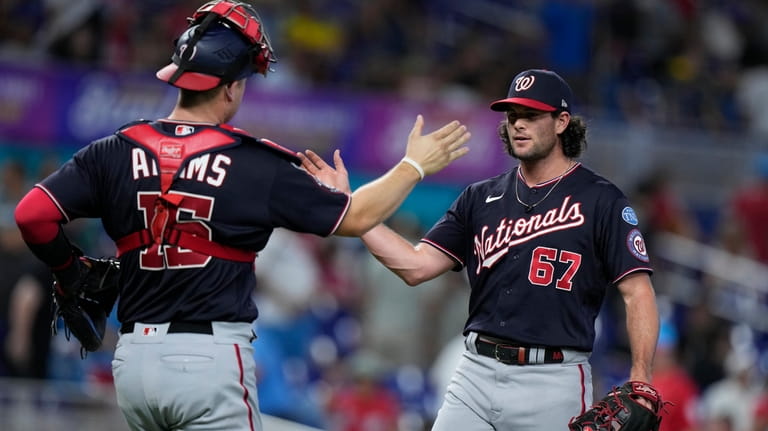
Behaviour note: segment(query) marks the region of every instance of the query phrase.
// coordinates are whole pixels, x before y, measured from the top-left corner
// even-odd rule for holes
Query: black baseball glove
[[[571,419],[568,430],[575,431],[658,431],[661,420],[660,410],[665,406],[658,391],[649,384],[636,381],[630,381],[619,387],[615,387],[603,398],[582,414]],[[647,400],[651,407],[650,409],[637,401],[640,399]]]
[[[99,259],[81,255],[74,264],[78,275],[76,278],[65,281],[65,277],[58,277],[54,274],[55,281],[53,287],[54,312],[52,326],[54,335],[59,317],[63,319],[65,336],[68,341],[73,334],[81,343],[83,357],[86,351],[96,351],[101,345],[105,334],[107,318],[117,298],[119,291],[119,261],[113,258],[105,258]]]

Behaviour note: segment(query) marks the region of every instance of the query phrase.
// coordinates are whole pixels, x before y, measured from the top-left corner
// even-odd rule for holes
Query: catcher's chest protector
[[[148,228],[128,235],[116,241],[119,255],[131,250],[145,246],[166,244],[175,245],[204,254],[224,259],[243,262],[252,262],[256,256],[254,252],[226,246],[175,228],[175,220],[169,216],[169,207],[178,208],[184,199],[184,195],[169,193],[172,184],[184,162],[199,154],[219,148],[238,144],[238,140],[223,132],[208,127],[190,135],[177,137],[162,133],[147,123],[140,123],[121,130],[118,134],[152,153],[159,164],[161,189],[161,193],[155,202],[154,215]]]

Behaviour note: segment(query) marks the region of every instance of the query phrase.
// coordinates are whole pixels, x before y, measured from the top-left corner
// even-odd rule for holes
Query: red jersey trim
[[[43,191],[50,199],[57,208],[61,214],[66,223],[69,223],[71,220],[66,212],[58,201],[50,191],[43,185],[38,183],[35,187]]]
[[[614,284],[618,283],[619,281],[628,275],[635,272],[644,271],[649,273],[649,275],[653,273],[653,269],[649,267],[637,267],[629,270],[623,273],[614,280],[613,283]]]
[[[530,186],[530,188],[536,188],[546,186],[555,182],[561,180],[561,177],[556,177],[547,181]],[[575,171],[575,169],[581,166],[581,162],[577,162],[577,163],[565,172],[562,176],[563,178],[568,176]],[[525,182],[526,181],[518,165],[517,174],[519,179]]]
[[[341,224],[348,211],[351,206],[351,195],[347,194],[347,201],[346,205],[344,209],[340,214],[337,220],[337,221],[327,236],[330,236],[334,234],[337,230]]]
[[[271,140],[264,138],[255,138],[245,130],[232,126],[228,124],[220,124],[219,127],[224,129],[230,132],[252,139],[257,142],[280,153],[290,156],[294,161],[298,163],[299,159],[296,152],[278,144]]]
[[[287,154],[293,157],[298,158],[297,154],[293,151],[276,143],[275,142],[265,138],[259,138],[258,141],[267,146],[271,148]]]
[[[60,208],[51,197],[49,194],[46,194],[43,188],[32,188],[21,200],[17,205],[14,214],[14,218],[24,240],[30,244],[45,244],[53,241],[58,234],[60,225],[65,218]]]
[[[434,242],[423,237],[420,241],[430,245],[436,248],[450,257],[456,261],[462,266],[460,267],[464,267],[465,265],[464,261],[457,256],[450,252],[446,249]]]

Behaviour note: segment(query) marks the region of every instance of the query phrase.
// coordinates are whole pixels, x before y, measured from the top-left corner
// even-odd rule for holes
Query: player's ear
[[[570,119],[570,114],[566,111],[561,111],[555,116],[555,120],[556,134],[560,134],[564,132],[568,126]]]
[[[238,80],[227,83],[222,86],[227,101],[232,101],[236,99],[236,95],[239,87],[245,85],[245,79],[241,79],[243,80]]]
[[[223,89],[222,89],[227,100],[227,101],[231,101],[234,100],[234,86],[236,81],[235,81],[222,85]]]

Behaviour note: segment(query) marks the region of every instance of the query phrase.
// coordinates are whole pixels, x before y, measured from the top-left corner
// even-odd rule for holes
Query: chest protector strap
[[[203,152],[237,143],[234,138],[217,130],[207,128],[191,135],[180,137],[166,136],[147,123],[130,126],[117,133],[154,154],[160,169],[161,194],[155,201],[154,214],[147,228],[132,233],[116,241],[119,256],[129,251],[154,244],[176,246],[209,256],[240,262],[253,262],[256,256],[256,252],[224,245],[184,230],[183,224],[178,224],[171,218],[169,209],[179,208],[185,199],[184,195],[169,192],[172,182],[184,161]]]

